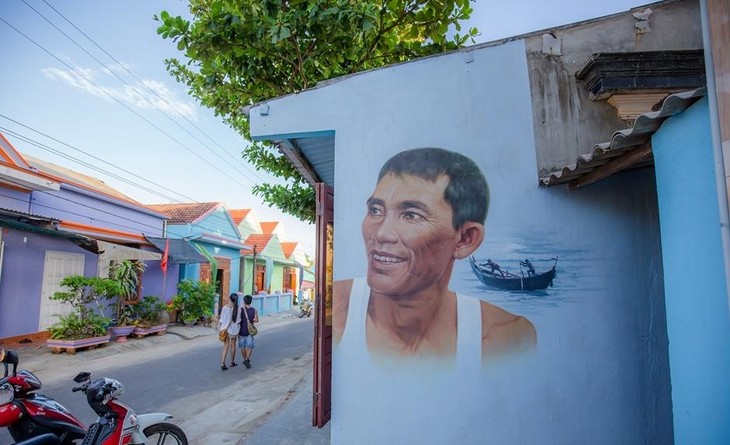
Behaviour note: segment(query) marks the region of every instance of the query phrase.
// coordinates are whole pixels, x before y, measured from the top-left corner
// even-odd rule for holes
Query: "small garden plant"
[[[184,280],[178,284],[178,294],[172,298],[171,303],[172,308],[179,311],[183,323],[187,325],[192,325],[196,323],[204,317],[209,317],[213,315],[213,308],[215,300],[215,287],[213,284],[204,282],[195,282],[191,280]]]
[[[60,284],[69,290],[54,293],[50,299],[70,304],[72,308],[72,312],[66,315],[60,315],[58,322],[49,327],[50,337],[54,339],[77,340],[105,335],[111,320],[102,315],[99,300],[100,296],[106,298],[112,295],[117,295],[120,291],[118,283],[111,279],[96,277],[86,277],[79,275],[72,275],[65,277]],[[96,304],[97,313],[93,308],[92,304]]]

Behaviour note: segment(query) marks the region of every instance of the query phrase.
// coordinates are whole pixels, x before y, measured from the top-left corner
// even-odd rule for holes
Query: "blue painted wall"
[[[71,186],[62,185],[61,190],[54,192],[33,192],[32,205],[30,212],[69,221],[133,233],[143,233],[155,237],[162,237],[163,221],[164,217],[156,215],[108,198],[101,198],[89,192],[83,192]]]
[[[481,261],[490,257],[517,274],[521,258],[540,260],[536,267],[544,271],[553,256],[560,256],[554,286],[542,292],[520,294],[488,289],[478,282],[466,261],[457,261],[448,287],[529,319],[537,331],[537,349],[518,357],[491,361],[484,369],[477,366],[456,373],[446,363],[422,362],[394,363],[363,354],[363,344],[333,344],[332,393],[332,442],[336,444],[385,443],[582,444],[669,444],[673,443],[669,372],[657,204],[653,171],[629,171],[572,193],[566,187],[538,188],[530,87],[524,41],[427,58],[338,80],[320,88],[268,102],[269,112],[264,116],[252,109],[252,135],[277,139],[279,135],[335,130],[334,280],[362,277],[368,267],[361,229],[367,201],[376,184],[378,169],[394,154],[413,147],[442,147],[463,153],[475,161],[488,178],[491,197],[484,241],[475,254]]]
[[[0,284],[0,338],[36,333],[39,326],[40,304],[45,256],[47,250],[85,254],[84,273],[89,276],[96,275],[97,257],[98,256],[81,248],[69,240],[36,234],[2,227],[3,235],[2,239],[5,245]]]
[[[680,444],[730,444],[730,321],[719,220],[719,216],[707,99],[705,98],[683,113],[668,120],[652,138],[660,215],[670,362],[675,432],[675,443]]]

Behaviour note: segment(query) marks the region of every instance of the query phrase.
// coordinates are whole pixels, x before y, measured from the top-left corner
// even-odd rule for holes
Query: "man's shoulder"
[[[492,357],[500,355],[525,351],[535,347],[537,337],[534,325],[525,317],[511,313],[499,307],[481,300],[482,336],[482,346],[483,358]]]
[[[349,303],[354,279],[346,279],[334,281],[333,286],[333,338],[335,342],[339,342],[344,332],[347,319],[347,314],[349,307]]]

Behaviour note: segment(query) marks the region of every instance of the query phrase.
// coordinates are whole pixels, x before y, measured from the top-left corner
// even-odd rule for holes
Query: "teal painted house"
[[[204,263],[181,264],[178,281],[187,280],[212,282],[216,284],[217,292],[220,297],[218,303],[219,308],[222,297],[239,290],[239,278],[241,271],[241,263],[242,251],[247,251],[247,246],[241,242],[239,232],[225,205],[218,202],[202,203],[158,204],[148,206],[153,209],[170,216],[166,228],[167,237],[173,239],[186,239],[209,261]]]

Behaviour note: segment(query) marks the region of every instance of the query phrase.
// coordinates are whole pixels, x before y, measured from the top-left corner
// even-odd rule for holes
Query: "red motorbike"
[[[81,372],[73,380],[81,385],[72,389],[73,392],[82,391],[86,396],[87,402],[99,417],[97,421],[90,426],[82,445],[143,445],[149,443],[164,445],[172,444],[179,445],[188,445],[187,437],[180,427],[164,421],[173,417],[169,414],[161,413],[154,413],[137,415],[131,408],[116,400],[124,391],[123,385],[116,380],[104,377],[91,380],[91,374],[87,372]]]
[[[55,435],[63,445],[73,445],[85,437],[86,429],[82,422],[75,417],[64,407],[54,400],[37,392],[41,389],[42,383],[31,371],[21,370],[15,375],[0,379],[0,427],[7,427],[12,438],[17,442],[23,441],[49,433]]]
[[[147,443],[154,443],[160,445],[188,445],[187,436],[178,426],[164,422],[173,417],[169,414],[155,413],[137,415],[131,408],[118,401],[117,397],[125,390],[120,382],[104,377],[91,380],[91,374],[87,372],[79,373],[74,379],[80,386],[72,389],[73,392],[81,391],[85,393],[89,405],[99,417],[88,429],[64,407],[54,400],[37,392],[42,386],[41,382],[31,371],[21,370],[15,375],[0,380],[0,427],[7,427],[13,439],[19,443],[38,444],[53,443],[34,440],[42,437],[55,436],[61,445],[143,445]]]

